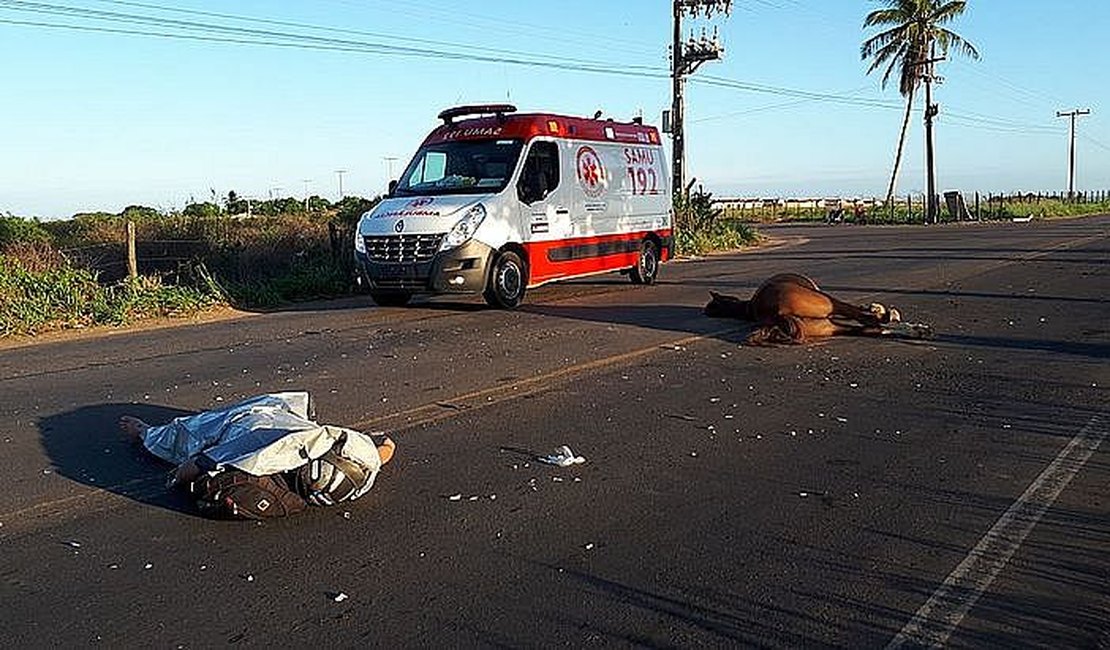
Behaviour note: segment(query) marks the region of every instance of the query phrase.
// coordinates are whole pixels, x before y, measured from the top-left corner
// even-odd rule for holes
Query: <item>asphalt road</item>
[[[1110,406],[1110,216],[1045,223],[892,228],[768,227],[779,246],[666,266],[656,287],[634,287],[618,274],[538,289],[516,313],[487,310],[478,301],[437,299],[402,309],[379,309],[362,299],[215,323],[0,350],[0,647],[414,646],[876,647],[933,640],[954,647],[1110,647]],[[165,470],[116,434],[115,419],[128,412],[155,422],[255,394],[297,388],[312,391],[320,421],[391,432],[399,452],[363,501],[263,524],[209,521],[195,516],[185,498],[162,489]],[[807,347],[755,348],[742,346],[743,327],[700,315],[709,289],[742,295],[781,270],[810,274],[827,290],[854,302],[881,301],[936,329],[931,341],[844,339]],[[588,461],[563,470],[531,460],[565,443]]]

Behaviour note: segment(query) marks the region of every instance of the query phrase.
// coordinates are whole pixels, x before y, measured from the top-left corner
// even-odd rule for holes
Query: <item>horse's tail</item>
[[[748,345],[757,346],[784,345],[797,345],[805,342],[805,332],[802,322],[798,317],[790,316],[779,316],[773,322],[762,325],[751,332],[745,340]]]

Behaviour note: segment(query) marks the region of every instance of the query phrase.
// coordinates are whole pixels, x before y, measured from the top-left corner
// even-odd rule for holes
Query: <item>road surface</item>
[[[1110,647],[1110,406],[1110,217],[1039,223],[923,227],[778,226],[765,228],[773,247],[667,265],[656,287],[635,287],[616,274],[534,290],[518,312],[489,311],[478,300],[438,299],[399,309],[374,308],[364,298],[219,322],[0,350],[0,646],[404,646],[880,647],[936,643],[959,647]],[[320,421],[392,433],[399,452],[362,501],[268,523],[216,522],[196,517],[185,498],[162,489],[166,470],[119,437],[114,422],[126,412],[157,422],[259,393],[292,389],[312,391]],[[852,301],[894,304],[907,320],[931,323],[937,335],[929,341],[842,339],[807,347],[744,347],[742,324],[703,317],[709,289],[742,295],[782,270],[807,273],[827,290]],[[537,464],[532,458],[565,443],[588,462],[566,469]]]

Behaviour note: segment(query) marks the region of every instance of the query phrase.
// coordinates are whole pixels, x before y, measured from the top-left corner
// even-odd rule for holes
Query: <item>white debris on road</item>
[[[555,454],[537,458],[542,462],[561,467],[568,467],[577,464],[581,464],[587,462],[584,457],[575,455],[569,446],[564,445],[555,449]]]

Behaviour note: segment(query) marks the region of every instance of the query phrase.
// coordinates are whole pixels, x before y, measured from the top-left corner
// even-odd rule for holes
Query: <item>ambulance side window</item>
[[[532,144],[518,183],[518,197],[524,204],[531,204],[544,199],[559,186],[559,158],[558,145],[553,142],[540,141]]]

